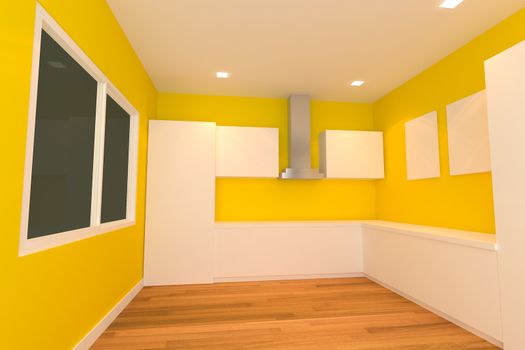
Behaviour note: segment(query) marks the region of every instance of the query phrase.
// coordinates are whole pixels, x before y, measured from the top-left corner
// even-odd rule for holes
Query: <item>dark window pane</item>
[[[126,218],[127,198],[128,169],[129,149],[130,119],[130,115],[124,111],[109,95],[107,98],[106,117],[104,149],[103,185],[102,192],[102,205],[101,222],[104,223],[124,219]]]
[[[28,233],[28,239],[90,226],[95,123],[97,82],[43,30],[41,45],[33,156]]]

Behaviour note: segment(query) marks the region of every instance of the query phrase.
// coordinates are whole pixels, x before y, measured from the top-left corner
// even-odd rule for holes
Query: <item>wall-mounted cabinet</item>
[[[235,177],[276,178],[279,176],[279,128],[245,127],[216,126],[216,177]]]
[[[491,171],[487,109],[486,96],[485,91],[481,91],[447,106],[447,118],[449,161],[450,175],[459,175],[486,172]]]
[[[320,171],[328,178],[380,179],[384,177],[383,133],[375,131],[326,130],[320,134],[319,140],[320,152]]]
[[[406,164],[407,168],[407,180],[416,180],[440,177],[440,169],[439,148],[438,131],[437,112],[434,111],[423,116],[416,118],[405,123]]]

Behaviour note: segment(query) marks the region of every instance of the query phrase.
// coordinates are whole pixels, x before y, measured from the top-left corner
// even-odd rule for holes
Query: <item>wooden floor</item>
[[[365,278],[335,279],[233,283],[226,283],[209,285],[145,287],[94,345],[92,349],[124,349],[128,350],[193,349],[235,350],[239,349],[306,350],[341,350],[366,349],[411,350],[448,350],[499,349],[492,345]]]

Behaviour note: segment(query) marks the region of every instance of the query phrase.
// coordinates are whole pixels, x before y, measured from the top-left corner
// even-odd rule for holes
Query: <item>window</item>
[[[48,14],[37,4],[28,134],[20,246],[20,255],[35,252],[134,224],[135,205],[137,112]]]
[[[44,31],[41,32],[41,42],[33,152],[28,233],[28,238],[33,238],[90,226],[96,110],[97,90],[97,81],[92,77]]]
[[[104,143],[104,167],[102,187],[102,203],[101,222],[105,223],[118,220],[125,219],[127,210],[127,189],[128,167],[130,117],[128,113],[123,109],[108,95],[106,107],[106,119]]]

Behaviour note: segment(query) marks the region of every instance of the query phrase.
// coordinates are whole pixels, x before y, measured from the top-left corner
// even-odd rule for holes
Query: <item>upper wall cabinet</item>
[[[439,143],[438,138],[437,112],[434,111],[421,117],[417,118],[405,123],[407,175],[408,180],[413,180],[431,178],[440,177]]]
[[[447,106],[447,119],[448,139],[450,175],[458,175],[485,172],[489,172],[491,168],[488,129],[488,121],[486,99],[486,94],[484,90]]]
[[[277,178],[279,175],[279,132],[277,128],[243,127],[217,126],[216,131],[216,177],[234,177]]]
[[[328,178],[380,179],[384,177],[383,138],[383,133],[375,131],[326,130],[320,134],[319,142],[320,150],[320,172],[324,173]]]

